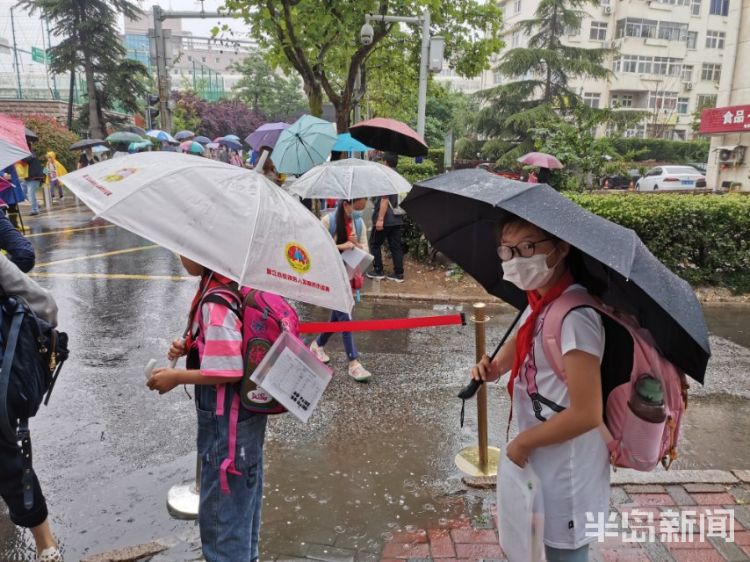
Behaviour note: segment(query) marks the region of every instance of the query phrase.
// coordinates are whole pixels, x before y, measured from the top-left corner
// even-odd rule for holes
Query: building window
[[[592,21],[590,29],[590,40],[597,41],[606,41],[608,23],[604,22],[596,22]]]
[[[677,112],[680,114],[687,114],[688,112],[689,102],[689,98],[685,97],[679,97],[677,103]]]
[[[677,140],[682,141],[686,140],[686,131],[684,130],[675,129],[673,132],[673,140]]]
[[[206,57],[202,57],[202,62],[205,63],[206,61]]]
[[[514,5],[514,14],[518,14],[521,12],[522,4],[522,0],[515,0]]]
[[[638,65],[638,57],[633,55],[623,55],[620,59],[621,67],[621,71],[625,73],[636,73]]]
[[[653,58],[646,56],[638,56],[638,73],[645,74],[650,74],[652,71],[652,64]]]
[[[718,82],[721,76],[721,64],[703,63],[702,67],[701,80],[704,80]]]
[[[687,48],[690,49],[695,49],[697,48],[698,36],[698,32],[693,31],[689,31],[687,35]]]
[[[728,16],[729,6],[729,0],[710,0],[710,14],[713,15]]]
[[[631,37],[652,38],[656,37],[658,22],[655,20],[650,20],[638,18],[623,18],[625,19],[618,20],[616,28],[616,38],[627,37]]]
[[[661,110],[675,110],[677,106],[678,97],[676,92],[668,92],[665,91],[661,92],[649,92],[648,107],[652,109]]]
[[[689,5],[690,1],[691,0],[658,0],[659,3],[673,5],[681,6],[685,6]]]
[[[494,84],[498,84],[502,83],[503,79],[502,73],[498,72],[494,72],[493,75],[493,82]]]
[[[681,74],[681,80],[684,82],[692,82],[693,76],[693,65],[682,65]]]
[[[667,57],[654,57],[653,69],[653,73],[657,75],[667,75],[668,72],[669,60]]]
[[[716,107],[717,99],[717,95],[698,95],[697,99],[696,108],[711,108]]]
[[[511,45],[512,48],[516,48],[519,46],[521,33],[517,31],[512,34]]]
[[[633,128],[627,129],[624,133],[625,138],[645,138],[646,134],[646,129],[645,124],[641,123]]]
[[[706,36],[706,42],[705,44],[706,48],[724,49],[725,43],[725,32],[713,31],[707,31]]]
[[[701,8],[701,0],[692,0],[691,5],[691,15],[696,16],[700,16]]]
[[[597,93],[585,92],[583,98],[584,104],[592,108],[599,108],[600,104],[601,94]]]
[[[565,29],[565,35],[570,36],[576,36],[580,35],[581,28],[580,27],[580,22],[576,27],[570,26],[566,26]]]
[[[660,22],[658,26],[658,33],[657,37],[660,39],[664,39],[670,41],[678,41],[686,39],[688,28],[687,24],[683,24],[668,22]]]
[[[633,108],[633,94],[622,94],[613,96],[611,103],[612,107],[621,108]]]

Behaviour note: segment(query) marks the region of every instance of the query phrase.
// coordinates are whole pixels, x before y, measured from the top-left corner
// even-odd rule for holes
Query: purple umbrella
[[[538,152],[530,152],[519,158],[518,161],[525,164],[542,168],[555,169],[561,169],[564,167],[557,158],[549,154]]]
[[[259,151],[262,147],[267,146],[273,149],[281,133],[290,126],[288,123],[278,122],[275,123],[267,123],[259,127],[252,133],[245,138],[245,143],[252,147],[254,151]]]

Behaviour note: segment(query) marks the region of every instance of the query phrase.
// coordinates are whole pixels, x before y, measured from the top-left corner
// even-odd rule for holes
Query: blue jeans
[[[342,332],[342,337],[346,353],[349,361],[353,361],[357,359],[358,355],[351,332]],[[350,321],[351,317],[349,314],[337,311],[331,311],[330,322]],[[318,336],[317,341],[318,346],[322,347],[326,345],[333,333],[323,333]]]
[[[223,416],[216,416],[215,411],[216,390],[214,386],[200,385],[196,388],[196,406],[198,422],[197,444],[202,466],[199,512],[199,525],[203,554],[207,562],[249,562],[259,557],[259,537],[263,491],[263,448],[267,416],[253,414],[241,409],[237,429],[236,459],[235,466],[241,475],[227,474],[231,494],[221,492],[219,476],[221,463],[227,457],[229,436],[229,399]],[[228,399],[233,392],[227,391]]]
[[[589,544],[574,550],[561,549],[550,547],[545,545],[545,553],[547,562],[588,562],[589,558]]]
[[[40,186],[40,180],[27,179],[26,184],[28,192],[28,197],[31,203],[31,213],[38,213],[39,209],[36,193]]]

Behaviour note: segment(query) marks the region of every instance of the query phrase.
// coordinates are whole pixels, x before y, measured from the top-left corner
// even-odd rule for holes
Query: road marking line
[[[32,277],[47,278],[93,279],[135,280],[153,280],[182,281],[195,280],[195,277],[185,276],[156,275],[134,274],[116,274],[94,273],[66,273],[44,272],[30,272],[28,275]]]
[[[25,235],[26,238],[39,237],[44,236],[48,236],[58,234],[65,234],[93,230],[107,228],[112,228],[117,225],[111,224],[106,224],[106,225],[86,227],[76,228],[71,228],[53,231],[44,232],[40,233],[29,234]]]
[[[35,265],[35,268],[45,267],[55,265],[72,262],[112,256],[158,248],[162,247],[154,244],[155,245],[149,245],[141,246],[103,253],[82,256],[38,264]]]

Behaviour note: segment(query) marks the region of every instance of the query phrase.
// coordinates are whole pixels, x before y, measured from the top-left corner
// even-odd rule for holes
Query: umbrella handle
[[[254,169],[259,173],[263,173],[263,167],[266,161],[270,154],[268,150],[263,150],[256,164]]]
[[[483,382],[484,381],[472,379],[457,395],[460,399],[465,400],[473,398]],[[521,309],[516,316],[499,343],[490,357],[490,361],[492,361],[505,343],[523,314],[524,309]]]

